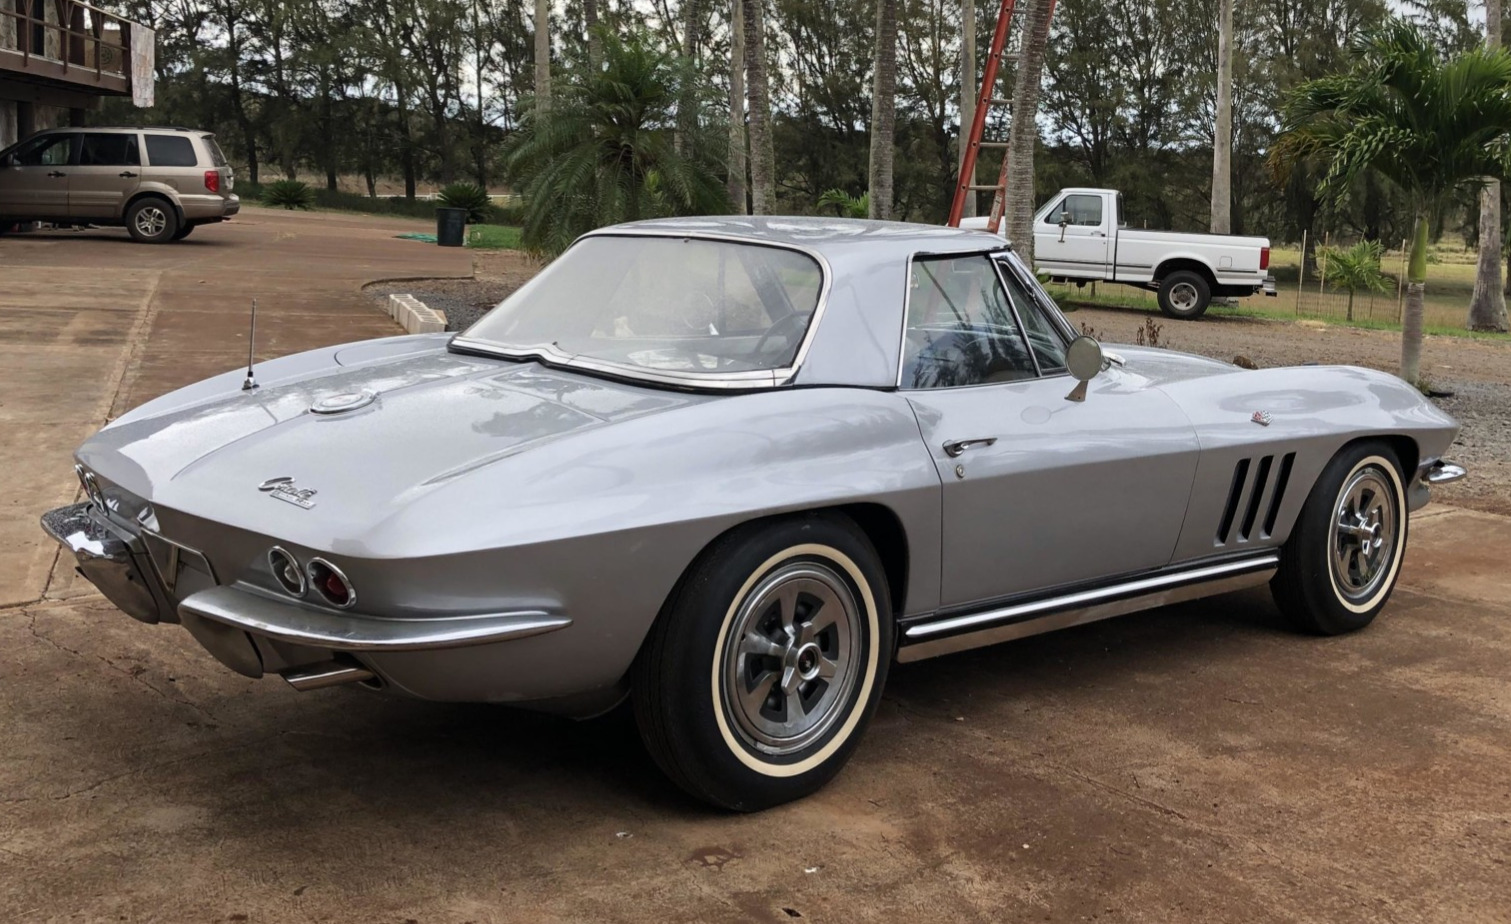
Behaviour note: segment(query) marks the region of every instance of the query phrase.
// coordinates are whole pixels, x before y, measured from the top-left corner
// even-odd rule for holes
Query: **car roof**
[[[206,131],[181,127],[155,126],[61,126],[40,131],[36,134],[53,134],[90,132],[103,133],[154,131],[206,135],[213,134]]]
[[[914,223],[819,216],[700,216],[639,221],[602,228],[585,236],[637,234],[704,236],[799,248],[831,258],[862,245],[873,256],[879,251],[888,251],[902,258],[916,254],[976,253],[1007,248],[1002,238],[985,232]]]

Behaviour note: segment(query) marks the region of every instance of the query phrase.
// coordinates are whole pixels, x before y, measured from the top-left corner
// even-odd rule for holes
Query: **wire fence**
[[[1315,264],[1310,270],[1303,264],[1297,267],[1298,279],[1295,291],[1281,291],[1280,306],[1293,308],[1298,317],[1332,320],[1400,323],[1404,306],[1407,260],[1406,241],[1402,242],[1401,251],[1387,253],[1381,261],[1381,270],[1388,284],[1386,291],[1357,290],[1351,292],[1330,282],[1327,277],[1327,248],[1329,243],[1325,238],[1317,253]],[[1306,253],[1307,242],[1304,236],[1299,252]]]

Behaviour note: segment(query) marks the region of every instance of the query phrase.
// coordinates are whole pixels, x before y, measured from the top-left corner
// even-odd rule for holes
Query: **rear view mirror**
[[[1068,370],[1078,383],[1068,396],[1066,400],[1080,402],[1085,400],[1088,382],[1102,372],[1105,367],[1106,360],[1099,342],[1092,337],[1083,335],[1073,340],[1066,350],[1066,365]]]

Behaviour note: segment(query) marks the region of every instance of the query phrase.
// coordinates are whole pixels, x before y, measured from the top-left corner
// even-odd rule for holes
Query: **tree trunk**
[[[1042,70],[1054,0],[1018,0],[1027,7],[1022,45],[1014,87],[1011,125],[1008,140],[1006,190],[1004,206],[1005,230],[1016,251],[1029,267],[1033,267],[1033,245],[1032,222],[1036,198],[1034,157],[1039,131],[1036,117],[1040,95]]]
[[[895,121],[896,57],[897,34],[896,15],[896,0],[877,0],[875,63],[871,120],[869,170],[869,202],[868,217],[875,219],[890,219],[892,211]]]
[[[745,20],[747,91],[751,153],[752,212],[756,215],[770,215],[776,211],[774,151],[771,124],[770,96],[765,48],[765,0],[743,0]]]
[[[974,119],[976,96],[980,89],[976,58],[977,38],[975,0],[961,0],[962,29],[959,155],[957,162],[957,174],[962,167],[968,144],[969,131]],[[966,191],[962,213],[962,217],[974,217],[977,213],[977,200],[976,191]]]
[[[745,66],[744,0],[733,0],[731,14],[731,51],[729,89],[729,131],[727,192],[735,214],[747,214],[747,145],[745,119]]]
[[[1232,66],[1233,0],[1220,0],[1218,46],[1218,65],[1216,99],[1216,118],[1214,134],[1210,232],[1220,234],[1231,234],[1232,176]]]
[[[694,85],[690,80],[683,85],[678,102],[676,124],[673,141],[675,152],[684,158],[689,156],[689,140],[697,125],[697,104]],[[683,0],[680,11],[683,19],[683,28],[681,50],[683,61],[696,67],[696,58],[700,44],[699,32],[702,20],[702,0]]]
[[[1408,269],[1408,282],[1402,322],[1402,345],[1401,378],[1414,385],[1420,385],[1420,364],[1423,334],[1422,330],[1426,268],[1426,252],[1428,244],[1428,218],[1424,212],[1417,217]]]
[[[1466,325],[1470,331],[1508,331],[1508,316],[1500,265],[1502,247],[1500,182],[1491,180],[1481,192],[1479,224],[1479,248],[1477,272]],[[1501,47],[1502,0],[1485,0],[1486,16],[1486,44],[1491,48]]]
[[[598,11],[598,0],[583,0],[584,19],[588,34],[587,38],[588,56],[590,67],[595,73],[601,69],[603,58],[601,38],[598,34],[597,28],[599,20]]]
[[[534,86],[537,112],[542,113],[549,111],[551,102],[550,31],[550,0],[535,0],[534,15],[534,25],[535,29],[534,44],[535,81]]]

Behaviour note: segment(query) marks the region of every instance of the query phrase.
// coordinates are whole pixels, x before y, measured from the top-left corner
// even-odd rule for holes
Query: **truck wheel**
[[[892,654],[892,622],[886,577],[870,541],[847,517],[812,515],[744,527],[715,542],[691,567],[657,619],[632,672],[633,708],[648,752],[667,775],[691,795],[719,807],[746,813],[807,796],[832,778],[849,758],[880,698]]]
[[[172,204],[162,198],[148,197],[137,200],[126,212],[126,226],[132,238],[140,243],[165,243],[175,240],[179,229],[179,218]]]
[[[1203,276],[1193,271],[1181,270],[1169,274],[1163,279],[1158,294],[1158,301],[1162,313],[1174,319],[1191,320],[1201,317],[1209,306],[1211,299],[1211,286]]]

